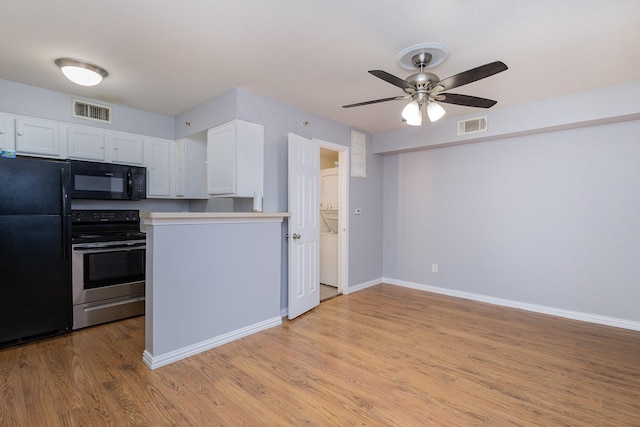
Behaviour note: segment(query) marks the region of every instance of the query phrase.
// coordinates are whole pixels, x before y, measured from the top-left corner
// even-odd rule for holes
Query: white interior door
[[[319,281],[319,239],[320,235],[319,214],[319,145],[314,141],[290,133],[288,137],[288,208],[291,215],[288,222],[288,263],[289,267],[288,288],[288,318],[292,319],[319,305],[320,300]]]

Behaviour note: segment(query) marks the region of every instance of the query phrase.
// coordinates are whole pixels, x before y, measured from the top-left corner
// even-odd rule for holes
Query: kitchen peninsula
[[[280,309],[282,222],[288,213],[144,212],[140,214],[147,233],[146,274],[146,314],[144,362],[151,370],[282,323]]]

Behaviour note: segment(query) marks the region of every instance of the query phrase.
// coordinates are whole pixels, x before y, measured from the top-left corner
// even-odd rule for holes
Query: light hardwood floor
[[[541,315],[387,285],[379,285],[359,292],[331,299],[300,318],[151,372],[141,361],[144,344],[144,317],[135,318],[78,331],[65,336],[0,350],[0,426],[114,425],[185,426],[239,425],[396,426],[640,426],[640,333]]]

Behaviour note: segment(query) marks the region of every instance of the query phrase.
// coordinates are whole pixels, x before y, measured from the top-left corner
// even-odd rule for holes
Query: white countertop
[[[250,222],[271,221],[281,221],[286,217],[292,216],[287,212],[277,212],[273,213],[269,212],[140,212],[140,217],[144,223],[149,225],[160,224],[208,223]]]

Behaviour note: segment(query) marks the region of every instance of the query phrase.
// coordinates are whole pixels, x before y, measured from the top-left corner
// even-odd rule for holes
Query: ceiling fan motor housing
[[[439,82],[438,76],[432,73],[420,72],[421,73],[416,73],[409,76],[406,80],[408,82],[414,86],[419,89],[421,88],[428,89],[431,83]],[[410,93],[414,88],[404,88],[405,92]]]
[[[433,56],[431,53],[427,52],[422,52],[418,53],[412,57],[412,62],[416,67],[421,69],[421,70],[427,66],[430,62]]]

